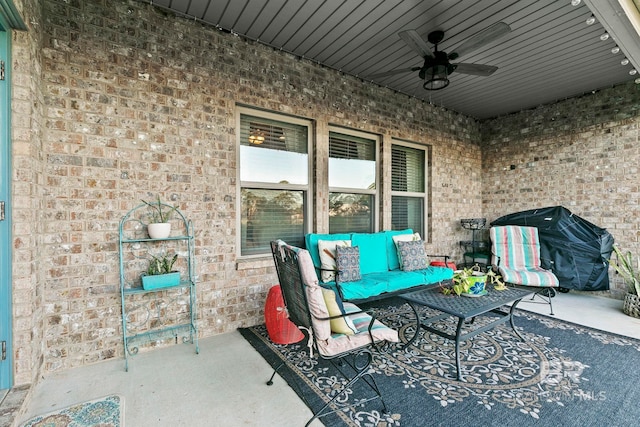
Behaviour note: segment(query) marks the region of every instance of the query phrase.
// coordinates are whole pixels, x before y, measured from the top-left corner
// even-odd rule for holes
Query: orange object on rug
[[[444,261],[431,261],[430,264],[432,266],[445,267],[445,266],[450,268],[454,270],[455,271],[456,270],[456,266],[455,263],[451,262],[450,261],[446,263],[446,266]]]
[[[281,289],[279,285],[275,285],[269,290],[265,305],[265,323],[269,337],[274,344],[290,344],[298,342],[304,338],[304,334],[297,327],[294,323],[289,320],[283,298]]]

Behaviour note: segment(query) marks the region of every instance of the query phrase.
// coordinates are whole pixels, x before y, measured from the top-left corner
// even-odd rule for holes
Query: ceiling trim
[[[586,4],[633,65],[635,69],[640,71],[640,45],[637,40],[640,34],[633,24],[640,26],[640,14],[631,0],[584,0]],[[621,3],[628,3],[629,15],[627,13]]]

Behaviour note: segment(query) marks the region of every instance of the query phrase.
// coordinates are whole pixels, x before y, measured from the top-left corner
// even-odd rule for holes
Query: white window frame
[[[309,233],[313,223],[313,214],[314,196],[312,191],[314,186],[313,177],[313,159],[314,155],[313,132],[313,121],[309,119],[274,113],[248,107],[238,107],[236,113],[236,183],[236,237],[236,248],[237,259],[243,259],[264,258],[272,253],[263,253],[247,255],[242,255],[242,189],[246,187],[273,190],[285,190],[304,191],[305,195],[304,200],[305,205],[303,209],[304,215],[304,228],[303,233]],[[248,181],[241,181],[241,156],[240,152],[241,140],[241,115],[246,115],[303,126],[307,128],[307,185]]]
[[[374,141],[375,145],[374,149],[375,163],[375,190],[346,187],[333,187],[328,184],[328,189],[327,198],[329,198],[329,194],[334,192],[341,193],[348,193],[373,195],[372,217],[373,225],[373,232],[379,231],[379,216],[380,206],[379,202],[380,198],[380,154],[381,136],[376,134],[364,132],[336,126],[329,125],[329,141],[331,133],[335,133],[362,138]],[[327,173],[330,173],[329,161],[330,157],[328,153],[327,166]],[[327,227],[329,227],[329,221],[327,221]],[[330,151],[327,147],[327,153]]]

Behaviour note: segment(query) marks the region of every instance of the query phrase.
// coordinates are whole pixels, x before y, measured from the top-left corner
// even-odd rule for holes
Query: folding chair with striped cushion
[[[310,255],[307,250],[288,245],[281,241],[273,241],[271,247],[276,269],[289,319],[308,335],[308,343],[311,357],[315,354],[335,365],[337,372],[345,377],[344,381],[339,381],[339,376],[335,376],[335,385],[331,387],[324,406],[314,414],[307,424],[308,425],[315,419],[340,410],[345,406],[362,404],[371,400],[381,400],[383,411],[387,413],[385,402],[372,374],[370,367],[374,360],[374,353],[380,349],[378,345],[387,342],[399,342],[398,332],[377,320],[369,313],[363,311],[357,306],[347,302],[343,303],[344,314],[334,299],[331,307],[341,314],[332,314],[323,292],[328,291],[333,298],[337,298],[333,290],[326,290],[319,286],[319,281]],[[360,396],[356,399],[340,399],[345,396],[352,393],[351,387],[361,379],[371,390],[368,396]],[[267,384],[272,385],[275,374],[287,364],[284,362],[277,366]],[[334,328],[346,329],[342,332],[337,332]],[[332,325],[332,321],[338,322]]]
[[[490,237],[492,245],[492,267],[499,272],[505,282],[514,285],[540,288],[535,291],[534,297],[538,296],[549,304],[552,316],[553,312],[551,298],[556,295],[554,288],[559,286],[559,281],[553,272],[542,267],[542,261],[540,255],[540,243],[537,228],[533,227],[507,225],[509,226],[495,226],[490,229]]]

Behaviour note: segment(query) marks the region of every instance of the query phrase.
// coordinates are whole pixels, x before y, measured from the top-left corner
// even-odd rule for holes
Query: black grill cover
[[[490,226],[516,225],[537,227],[540,240],[542,264],[543,268],[551,269],[558,278],[561,288],[589,291],[609,290],[608,261],[611,255],[614,242],[613,236],[605,230],[583,219],[561,206],[555,206],[513,213],[499,218],[492,222]]]

